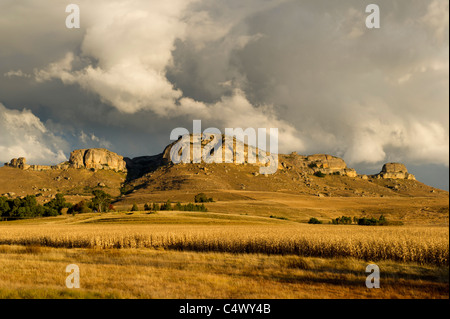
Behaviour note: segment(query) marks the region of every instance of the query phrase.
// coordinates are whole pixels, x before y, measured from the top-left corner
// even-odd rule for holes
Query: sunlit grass
[[[255,254],[243,254],[183,252],[147,249],[72,249],[43,247],[39,250],[28,250],[22,246],[0,246],[0,298],[168,298],[261,298],[265,299],[278,298],[292,299],[307,298],[448,298],[448,267],[384,261],[378,262],[381,272],[381,289],[366,289],[365,284],[367,262],[352,258],[325,258]],[[65,284],[65,267],[73,262],[79,266],[81,289],[66,289]]]
[[[417,227],[413,226],[385,227],[318,225],[292,224],[287,223],[270,225],[175,225],[141,224],[125,225],[109,224],[105,225],[89,224],[66,225],[52,224],[0,226],[0,244],[50,247],[61,248],[98,248],[102,249],[149,248],[203,252],[221,252],[245,254],[250,253],[259,253],[271,255],[293,255],[324,258],[349,257],[364,260],[389,260],[405,262],[415,262],[421,264],[448,265],[449,255],[448,228],[440,227]]]

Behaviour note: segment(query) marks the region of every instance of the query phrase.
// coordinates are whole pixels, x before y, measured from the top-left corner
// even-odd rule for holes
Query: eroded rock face
[[[23,157],[19,157],[21,158],[15,158],[10,161],[10,163],[5,163],[5,166],[7,166],[15,168],[24,169],[28,169],[29,167],[30,166],[26,164],[26,159]]]
[[[123,157],[106,149],[84,149],[80,150],[76,150],[71,153],[69,161],[52,166],[38,165],[26,165],[26,159],[22,157],[13,159],[9,163],[5,163],[5,166],[26,170],[41,171],[56,169],[64,170],[70,168],[103,169],[108,170],[112,170],[117,172],[121,171],[126,172],[127,170],[125,161]]]
[[[329,155],[321,154],[317,154],[319,155],[312,155],[307,157],[307,161],[311,162],[311,164],[316,164],[318,168],[320,168],[338,171],[340,170],[344,170],[348,167],[347,166],[344,160],[340,158]]]
[[[215,135],[208,138],[200,135],[187,135],[180,138],[178,141],[171,144],[165,149],[162,155],[163,163],[209,163],[201,156],[209,153],[208,158],[209,162],[224,163],[241,165],[268,166],[268,161],[260,160],[277,154],[271,155],[255,147],[246,144],[233,138],[228,138],[223,135]],[[325,154],[319,154],[307,156],[300,155],[295,152],[288,155],[280,155],[277,161],[270,159],[269,162],[277,163],[277,169],[281,171],[286,170],[298,169],[306,173],[311,174],[318,172],[325,174],[334,174],[351,177],[358,177],[358,173],[353,169],[349,168],[343,159],[333,156]],[[199,145],[197,156],[194,149],[195,145]],[[220,151],[216,154],[214,149]],[[220,145],[216,149],[214,145]]]
[[[123,157],[115,153],[105,149],[82,149],[80,150],[76,150],[71,153],[68,164],[70,168],[76,168],[99,169],[112,170],[117,172],[121,171],[126,172],[126,163]]]
[[[415,176],[409,173],[405,165],[400,163],[385,163],[381,171],[378,175],[380,178],[389,179],[404,179],[415,180]]]
[[[209,136],[209,138],[199,134],[193,135],[186,135],[182,137],[177,141],[167,146],[162,155],[164,163],[173,163],[177,164],[182,163],[224,163],[240,165],[245,164],[249,164],[257,166],[262,166],[277,165],[278,169],[282,168],[275,159],[276,155],[272,155],[267,152],[246,144],[233,137],[216,134]]]
[[[358,176],[358,173],[353,169],[347,167],[347,165],[343,159],[333,156],[325,154],[317,154],[315,155],[311,155],[304,158],[307,166],[315,172],[319,171],[325,174],[338,174],[344,176],[353,177],[353,178]]]

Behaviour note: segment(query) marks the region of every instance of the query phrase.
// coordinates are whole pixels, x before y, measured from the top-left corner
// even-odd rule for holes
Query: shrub
[[[323,224],[323,222],[318,220],[319,219],[312,217],[314,218],[311,218],[308,222],[308,224]]]
[[[174,210],[179,211],[189,211],[202,212],[206,212],[208,211],[204,204],[198,205],[190,203],[183,205],[179,202],[175,205]]]
[[[389,222],[388,221],[382,214],[378,220],[374,218],[366,218],[364,217],[358,220],[358,225],[369,226],[384,226],[392,224],[394,224]],[[400,225],[402,224],[401,222]]]
[[[214,201],[213,198],[208,198],[205,193],[200,193],[196,195],[194,199],[195,203],[203,203],[212,202]]]
[[[54,217],[54,211],[58,212],[57,213],[57,214],[61,214],[61,213],[64,208],[69,208],[69,210],[72,206],[71,204],[66,202],[64,196],[60,193],[56,194],[56,195],[54,199],[44,205],[44,207],[45,207],[52,211],[50,215]],[[35,205],[35,204],[36,203],[32,204]]]
[[[350,217],[343,216],[335,219],[332,219],[332,224],[343,224],[348,225],[352,224],[352,218]]]
[[[88,204],[84,201],[81,201],[71,207],[68,211],[68,214],[73,214],[71,215],[79,214],[83,214],[90,213],[91,211]]]
[[[323,178],[327,175],[319,171],[316,172],[313,174],[318,177]]]
[[[111,195],[108,194],[101,190],[95,190],[91,193],[95,196],[94,197],[91,202],[91,207],[101,213],[108,210],[109,206],[111,203],[112,199]]]
[[[139,211],[138,205],[135,203],[134,203],[131,209],[132,212]]]
[[[56,198],[51,201],[43,206],[38,204],[34,195],[29,195],[23,198],[8,199],[5,197],[0,197],[0,216],[7,220],[8,219],[13,219],[30,218],[41,217],[56,216],[61,213],[62,208],[70,207],[70,204],[66,203],[62,194],[58,194]]]
[[[170,200],[167,200],[167,202],[162,204],[160,208],[161,211],[169,211],[173,210],[173,208]]]

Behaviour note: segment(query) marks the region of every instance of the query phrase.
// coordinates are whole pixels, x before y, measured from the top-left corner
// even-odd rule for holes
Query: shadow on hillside
[[[137,157],[132,159],[128,158],[124,158],[126,163],[127,169],[126,183],[129,183],[143,176],[156,170],[160,167],[167,164],[164,162],[162,154],[152,156],[147,156]]]

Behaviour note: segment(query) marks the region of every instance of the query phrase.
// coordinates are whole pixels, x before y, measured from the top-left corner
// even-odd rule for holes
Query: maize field
[[[329,225],[309,225],[303,224],[284,226],[251,226],[157,225],[54,225],[16,225],[0,226],[0,245],[43,246],[61,248],[122,249],[139,248],[146,248],[202,252],[223,252],[241,254],[295,255],[327,258],[338,257],[350,257],[369,261],[388,260],[445,266],[449,265],[449,229],[444,227],[423,227],[419,226],[389,227],[341,226]]]

